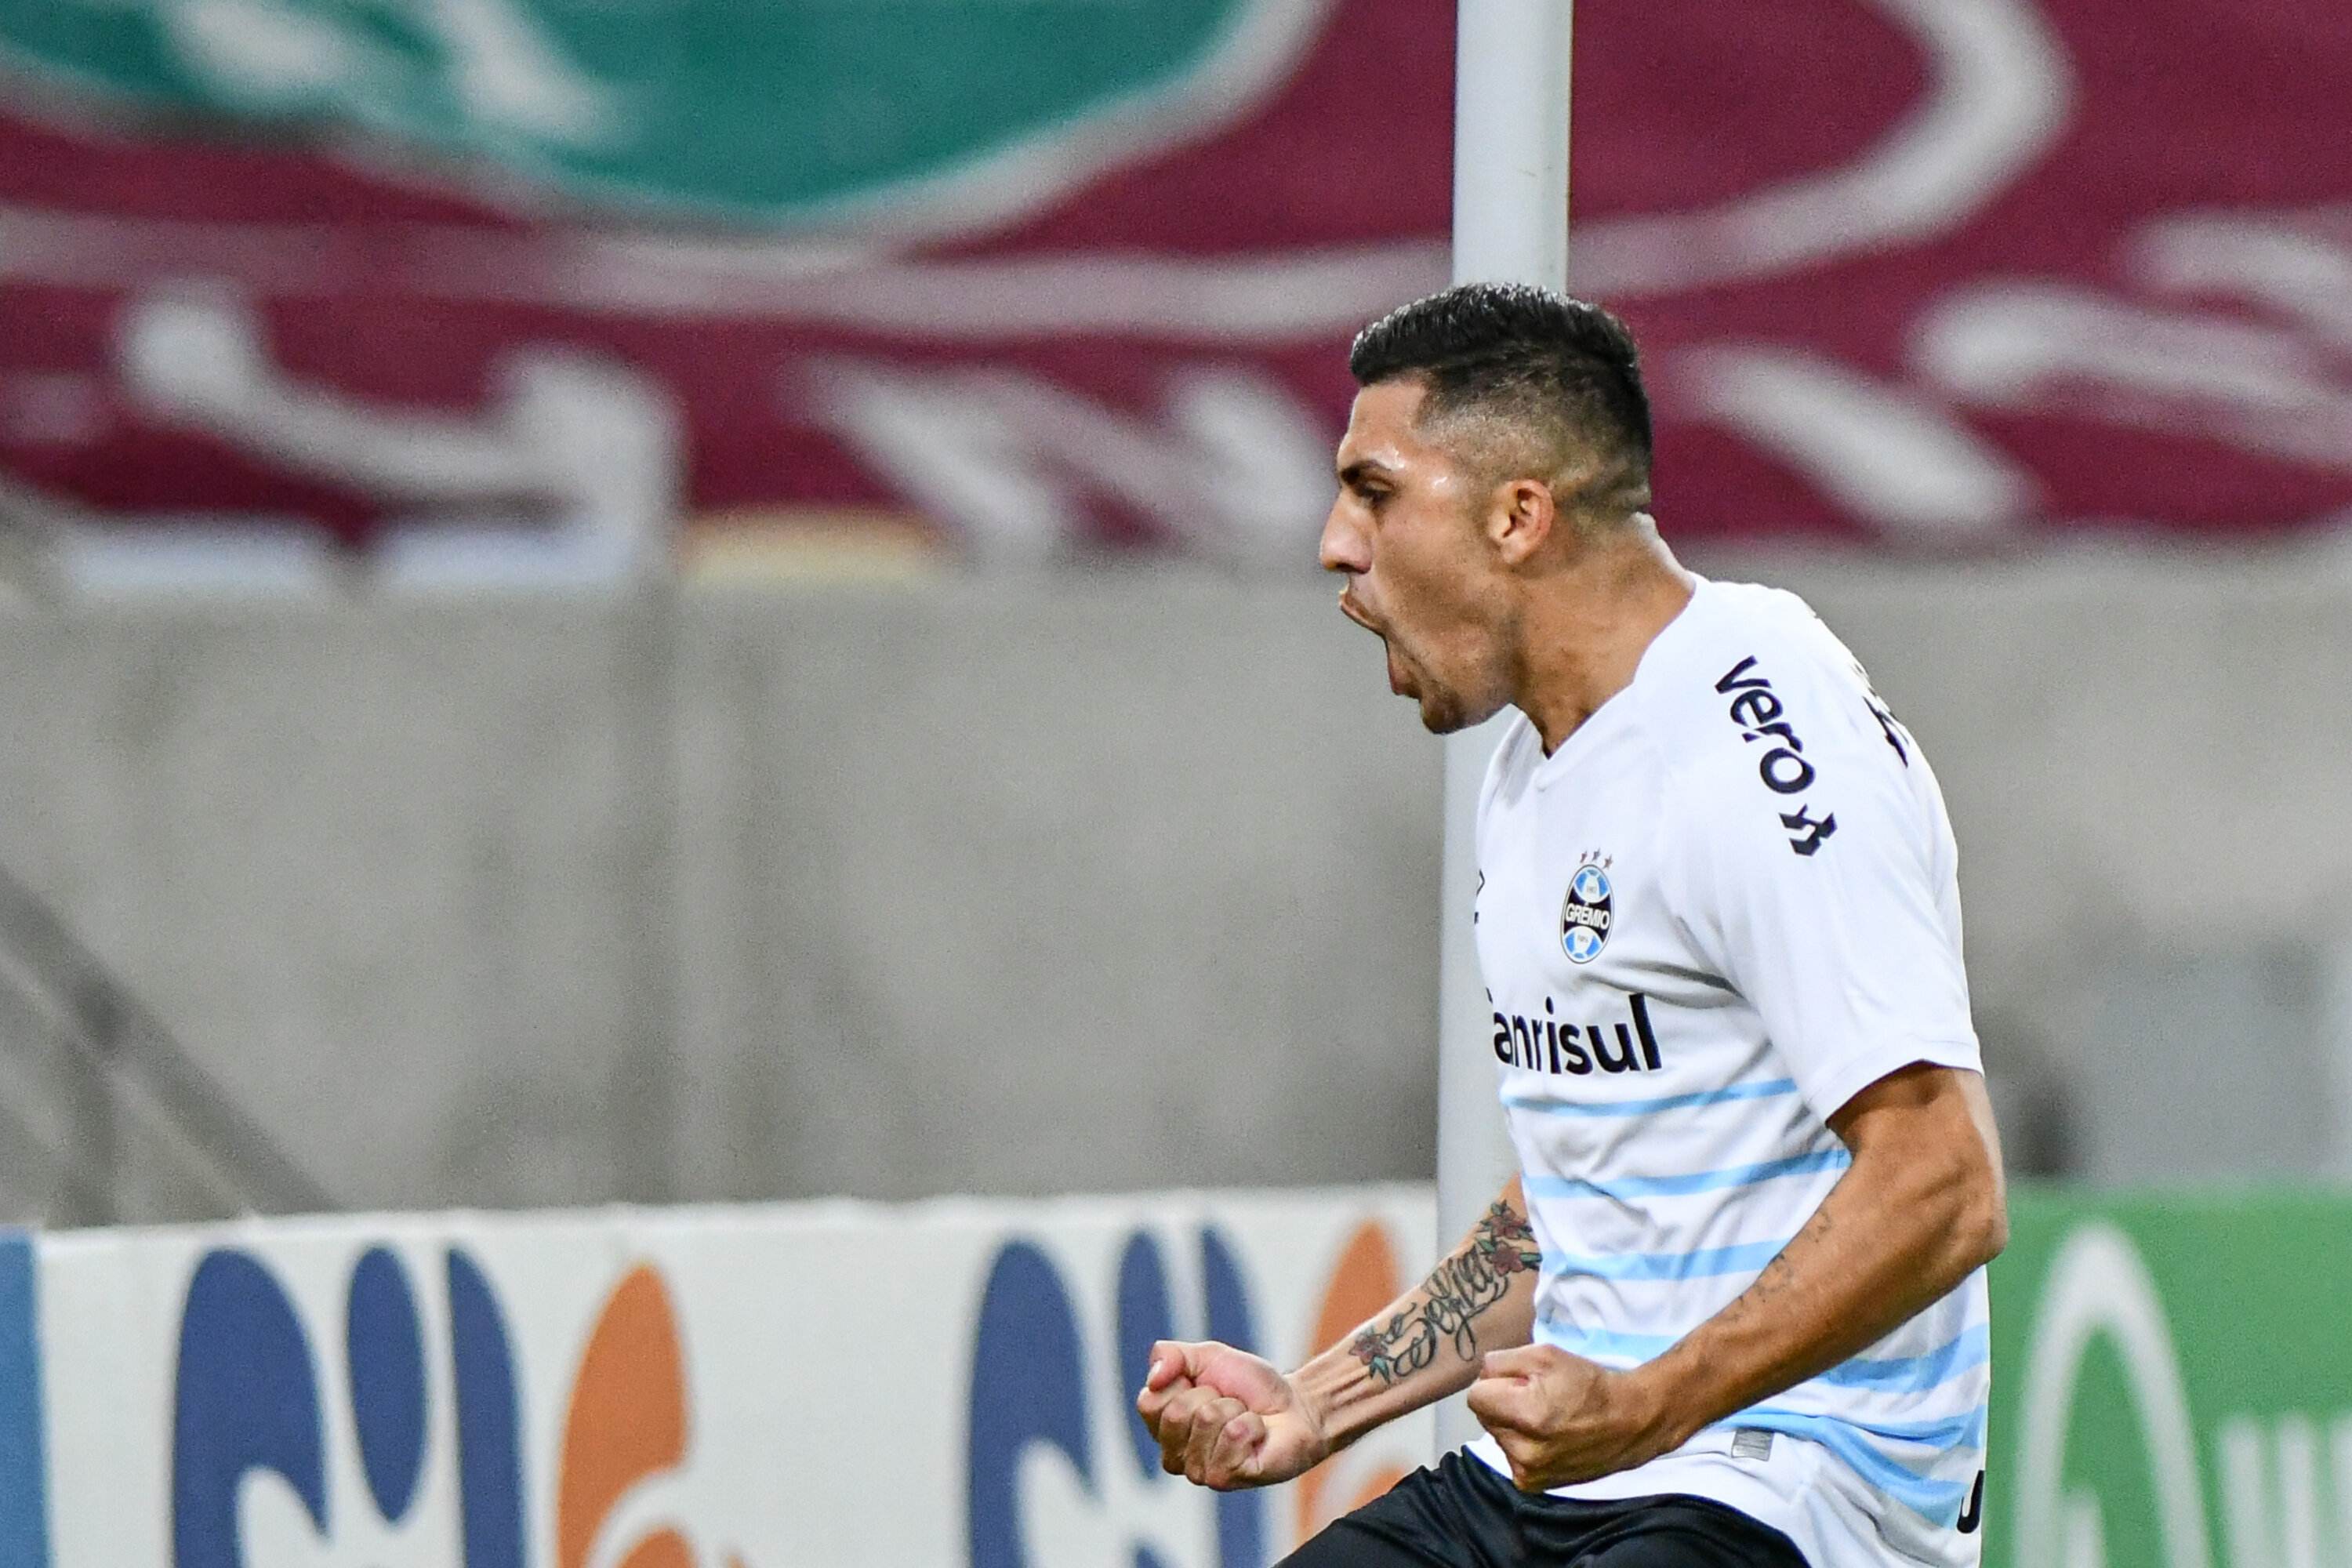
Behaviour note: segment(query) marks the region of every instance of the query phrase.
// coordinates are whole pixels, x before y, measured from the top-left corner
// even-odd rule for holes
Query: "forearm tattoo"
[[[1440,1262],[1405,1309],[1382,1322],[1368,1324],[1351,1343],[1351,1352],[1384,1387],[1433,1364],[1443,1342],[1450,1342],[1460,1359],[1472,1362],[1478,1355],[1473,1321],[1505,1298],[1517,1276],[1540,1268],[1541,1258],[1529,1221],[1507,1204],[1496,1202],[1473,1229],[1467,1245]]]

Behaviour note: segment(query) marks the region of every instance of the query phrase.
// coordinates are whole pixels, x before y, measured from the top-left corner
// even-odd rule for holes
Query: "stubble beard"
[[[1425,729],[1433,735],[1444,736],[1475,727],[1491,718],[1509,705],[1507,700],[1498,700],[1486,706],[1483,711],[1475,711],[1457,695],[1449,691],[1426,694],[1421,700],[1421,718]]]
[[[1461,682],[1438,679],[1426,661],[1415,661],[1408,666],[1414,679],[1421,720],[1428,733],[1443,736],[1475,727],[1502,710],[1509,701],[1509,685],[1500,671],[1474,655],[1459,672],[1465,678]]]
[[[1471,728],[1500,710],[1508,699],[1499,698],[1488,702],[1480,710],[1456,688],[1436,678],[1426,661],[1398,656],[1398,660],[1412,686],[1408,694],[1416,701],[1421,721],[1428,733],[1443,736]]]
[[[1423,692],[1419,700],[1420,718],[1426,731],[1432,734],[1443,736],[1467,727],[1462,705],[1453,693],[1432,687]]]

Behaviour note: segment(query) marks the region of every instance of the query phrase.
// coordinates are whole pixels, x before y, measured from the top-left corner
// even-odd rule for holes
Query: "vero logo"
[[[492,1281],[469,1250],[452,1245],[442,1253],[432,1313],[404,1256],[380,1245],[362,1251],[351,1267],[339,1322],[310,1324],[268,1259],[236,1247],[208,1251],[192,1273],[182,1314],[172,1436],[172,1538],[175,1568],[276,1568],[276,1564],[364,1564],[371,1568],[737,1568],[741,1558],[701,1554],[681,1521],[651,1521],[623,1504],[687,1461],[689,1431],[684,1343],[666,1285],[651,1265],[632,1268],[604,1299],[572,1376],[550,1486],[534,1487],[527,1460],[517,1342]],[[533,1530],[533,1503],[550,1510]]]

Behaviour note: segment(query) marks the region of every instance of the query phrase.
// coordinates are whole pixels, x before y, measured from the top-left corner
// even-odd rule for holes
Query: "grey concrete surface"
[[[0,620],[0,851],[341,1201],[354,1206],[1095,1188],[1424,1174],[1431,1160],[1437,750],[1389,700],[1368,644],[1317,591],[1145,575],[1022,588],[951,583],[708,595],[665,607],[577,602],[84,611]]]
[[[328,1189],[355,1205],[445,1201],[551,1202],[614,1190],[610,1103],[626,1054],[625,758],[622,744],[623,647],[608,608],[520,605],[76,613],[0,622],[9,682],[0,710],[0,849]]]
[[[1316,591],[1246,590],[1213,580],[1139,576],[1091,584],[713,596],[694,605],[680,668],[681,927],[687,1188],[726,1196],[840,1189],[888,1197],[963,1189],[1030,1191],[1426,1175],[1432,1152],[1439,750],[1389,696],[1373,646]]]
[[[677,599],[93,607],[0,617],[0,858],[39,889],[340,1202],[353,1206],[1057,1190],[1425,1176],[1431,1168],[1440,751],[1386,689],[1375,645],[1338,618],[1321,584],[1120,575],[702,591]],[[1961,836],[1972,973],[1995,1064],[2032,1111],[2063,1107],[2056,1139],[2095,1175],[2352,1168],[2352,1069],[2327,985],[2352,950],[2352,572],[2315,556],[2221,562],[2091,557],[1970,569],[1700,563],[1799,587],[1848,639],[1937,763]]]

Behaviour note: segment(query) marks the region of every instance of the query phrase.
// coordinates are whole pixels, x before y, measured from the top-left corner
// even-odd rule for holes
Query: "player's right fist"
[[[1136,1401],[1139,1415],[1161,1448],[1163,1469],[1220,1491],[1286,1481],[1313,1467],[1330,1452],[1321,1424],[1292,1383],[1265,1360],[1219,1342],[1160,1342],[1152,1347],[1146,1382]]]

